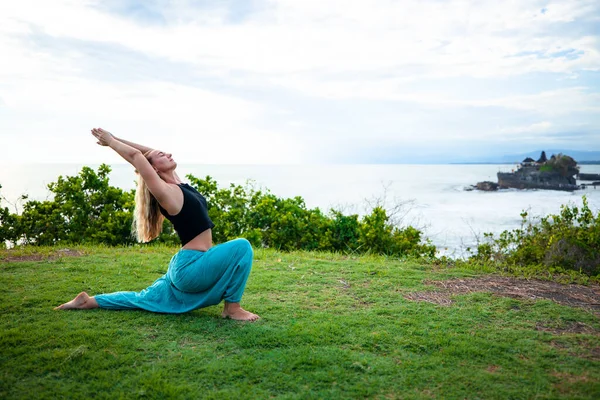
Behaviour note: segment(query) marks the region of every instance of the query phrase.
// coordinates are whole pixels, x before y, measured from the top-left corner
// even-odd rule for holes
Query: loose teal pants
[[[96,295],[95,298],[100,308],[117,310],[128,309],[143,309],[149,311],[161,313],[183,313],[200,308],[218,304],[223,300],[234,303],[240,302],[252,266],[253,252],[252,247],[246,239],[241,238],[214,246],[206,252],[182,249],[172,257],[166,274],[157,280],[149,287],[139,292],[119,292]]]

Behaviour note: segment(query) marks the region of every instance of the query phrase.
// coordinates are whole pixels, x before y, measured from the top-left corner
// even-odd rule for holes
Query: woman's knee
[[[243,268],[249,271],[252,267],[253,255],[253,251],[252,247],[250,243],[246,238],[240,238],[236,240],[237,251],[240,258],[239,265]]]
[[[253,251],[252,247],[250,243],[247,239],[243,238],[239,238],[234,240],[239,251],[245,255],[249,255],[251,256],[253,255]]]

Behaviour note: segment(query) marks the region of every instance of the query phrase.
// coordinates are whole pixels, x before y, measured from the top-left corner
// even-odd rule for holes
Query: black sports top
[[[206,199],[195,189],[191,186],[185,183],[178,184],[183,193],[183,205],[181,211],[175,215],[169,215],[167,211],[159,205],[161,213],[173,224],[175,230],[180,238],[183,246],[193,239],[199,234],[215,226],[208,215],[207,204]]]

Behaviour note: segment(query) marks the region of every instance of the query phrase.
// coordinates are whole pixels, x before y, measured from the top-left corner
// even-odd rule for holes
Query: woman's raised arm
[[[110,147],[128,162],[136,168],[142,176],[149,190],[162,205],[170,196],[171,189],[167,183],[162,180],[146,158],[140,149],[137,149],[117,139],[109,131],[94,128],[91,132],[96,138],[99,145]]]
[[[133,164],[135,156],[139,154],[142,154],[141,150],[135,148],[123,142],[116,139],[110,132],[100,129],[93,128],[91,132],[95,136],[98,141],[97,143],[100,145],[109,147],[116,151],[120,156],[130,163]]]
[[[117,136],[110,134],[114,137],[113,138],[123,143],[140,151],[144,154],[148,152],[153,150],[152,148],[132,142],[126,140],[121,138],[115,137]],[[100,128],[96,130],[103,132],[110,133]]]
[[[153,150],[155,149],[139,144],[137,144],[133,142],[117,137],[109,132],[104,130],[101,128],[97,128],[97,131],[110,134],[115,139],[122,143],[123,143],[140,151],[144,155]],[[179,181],[180,179],[176,172],[174,170],[174,175],[176,176]]]

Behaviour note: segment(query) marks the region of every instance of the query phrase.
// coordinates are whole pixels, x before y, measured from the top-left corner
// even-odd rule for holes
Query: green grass
[[[122,248],[84,247],[75,249],[86,253],[82,257],[52,256],[58,248],[0,251],[0,350],[0,398],[256,398],[454,398],[513,399],[598,398],[600,394],[600,325],[598,317],[585,310],[558,305],[549,301],[521,301],[479,293],[454,297],[450,307],[404,299],[409,292],[432,289],[422,281],[474,276],[474,271],[441,268],[421,263],[373,256],[356,257],[305,252],[287,253],[258,249],[242,305],[263,317],[258,323],[245,324],[219,318],[221,305],[178,315],[154,314],[142,311],[56,311],[52,308],[84,290],[93,295],[104,292],[142,289],[164,273],[175,248],[143,247]],[[538,325],[562,328],[577,320],[594,329],[594,334],[556,334],[535,329]],[[14,261],[14,255],[32,256],[34,250],[44,255],[38,260]]]

